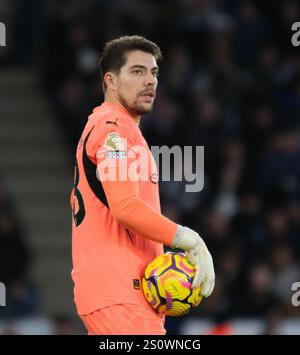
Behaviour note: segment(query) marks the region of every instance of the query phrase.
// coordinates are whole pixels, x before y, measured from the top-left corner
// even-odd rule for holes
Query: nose
[[[155,75],[152,75],[154,74],[150,72],[145,75],[145,85],[148,86],[155,86],[156,82],[157,84],[157,79]]]

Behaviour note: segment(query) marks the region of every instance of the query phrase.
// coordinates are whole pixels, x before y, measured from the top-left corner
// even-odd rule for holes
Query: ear
[[[104,81],[106,85],[107,89],[114,90],[115,90],[116,87],[117,77],[113,72],[107,72],[104,76]]]

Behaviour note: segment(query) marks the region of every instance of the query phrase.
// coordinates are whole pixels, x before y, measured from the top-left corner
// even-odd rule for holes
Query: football
[[[160,313],[164,313],[169,316],[178,316],[186,314],[194,307],[198,306],[202,299],[200,288],[194,290],[191,288],[193,279],[195,272],[194,268],[184,253],[168,252],[158,256],[146,267],[142,281],[142,287],[146,299],[153,309]]]

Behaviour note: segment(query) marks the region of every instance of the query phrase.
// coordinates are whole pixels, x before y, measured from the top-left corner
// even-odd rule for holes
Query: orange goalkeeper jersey
[[[73,265],[72,276],[74,283],[75,301],[79,315],[84,315],[110,305],[126,303],[137,304],[148,307],[141,290],[141,278],[148,263],[158,255],[163,253],[163,244],[170,245],[178,226],[160,213],[160,206],[156,166],[149,148],[136,123],[126,110],[116,104],[106,102],[95,108],[89,118],[77,147],[74,183],[71,200],[73,214],[72,225],[72,249]]]

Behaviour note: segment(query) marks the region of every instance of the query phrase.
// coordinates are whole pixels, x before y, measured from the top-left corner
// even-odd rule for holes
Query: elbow
[[[132,213],[135,209],[135,198],[125,199],[122,203],[117,204],[110,208],[111,213],[113,217],[118,223],[127,227],[129,226]]]
[[[120,209],[116,208],[111,208],[110,211],[112,216],[118,223],[123,224],[124,218],[125,220],[124,214]]]
[[[116,210],[111,213],[113,217],[118,223],[126,228],[130,227],[129,218],[128,219],[128,214],[123,212],[123,211],[118,210],[117,212]]]

